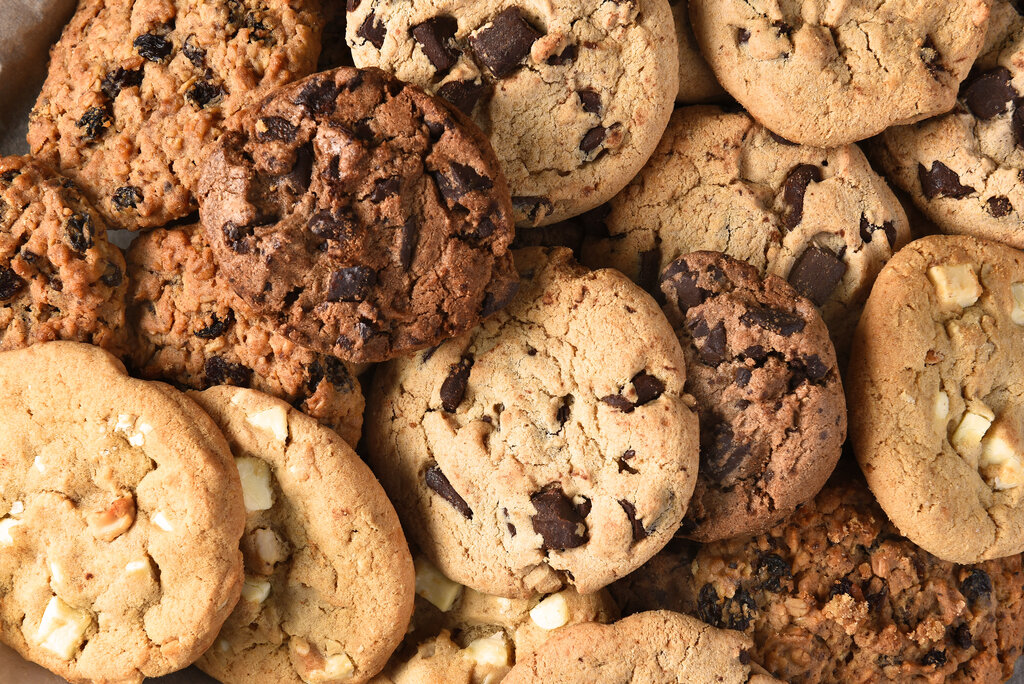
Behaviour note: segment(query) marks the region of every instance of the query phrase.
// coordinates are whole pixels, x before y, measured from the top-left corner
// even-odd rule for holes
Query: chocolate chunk
[[[999,67],[982,74],[971,81],[963,90],[962,95],[968,107],[975,116],[983,120],[988,120],[1005,113],[1010,102],[1014,100],[1018,95],[1011,83],[1012,75],[1006,67]]]
[[[363,266],[354,266],[335,270],[331,274],[327,290],[327,302],[356,302],[363,301],[369,297],[371,290],[377,281],[376,272],[371,268]]]
[[[185,97],[199,108],[203,108],[218,101],[223,95],[221,88],[207,81],[197,81],[185,92]]]
[[[382,49],[386,35],[386,29],[383,23],[379,21],[375,13],[371,11],[367,16],[357,31],[356,35],[368,41],[378,49]]]
[[[458,27],[458,22],[453,16],[439,15],[417,25],[412,28],[410,32],[436,70],[435,78],[440,79],[458,62],[461,52],[453,46]]]
[[[645,371],[642,371],[631,379],[637,395],[635,406],[638,407],[653,401],[662,395],[665,390],[665,385],[663,381]]]
[[[439,467],[435,464],[426,470],[424,477],[428,487],[448,502],[461,514],[467,519],[473,519],[473,511],[465,500],[455,489]]]
[[[211,313],[210,322],[203,328],[194,332],[194,336],[204,339],[212,340],[222,336],[232,324],[234,321],[233,311],[229,310],[226,316],[222,319],[215,313]]]
[[[724,422],[716,422],[706,427],[702,426],[700,441],[700,465],[701,473],[713,481],[720,482],[737,469],[742,462],[750,454],[750,444],[735,441],[732,428]]]
[[[124,278],[124,273],[120,267],[112,263],[108,263],[103,274],[100,279],[102,283],[112,288],[116,288],[120,286]]]
[[[931,200],[937,197],[948,197],[960,199],[976,191],[973,187],[961,185],[959,176],[947,166],[939,161],[934,161],[930,171],[922,164],[918,164],[918,174],[923,193],[927,199]]]
[[[155,62],[159,62],[169,55],[173,48],[173,44],[163,36],[156,34],[151,33],[138,36],[132,43],[140,56],[147,60]]]
[[[1013,212],[1014,208],[1009,198],[1002,196],[990,197],[987,202],[989,212],[996,218],[1001,218],[1006,216]]]
[[[740,321],[748,327],[756,326],[770,330],[783,336],[789,336],[802,331],[807,323],[797,315],[773,309],[763,308],[752,308],[740,316]]]
[[[784,37],[790,37],[792,34],[794,29],[791,25],[781,20],[772,21],[772,25],[776,30],[778,35]]]
[[[588,155],[599,147],[606,137],[607,129],[601,126],[597,126],[590,129],[583,137],[580,143],[579,148],[581,151]]]
[[[357,229],[354,220],[346,214],[341,212],[332,214],[328,211],[320,211],[311,218],[308,224],[308,228],[312,234],[323,239],[335,242],[346,242],[354,237]]]
[[[256,139],[261,142],[278,141],[289,142],[293,142],[298,131],[298,127],[292,124],[286,119],[276,116],[269,116],[258,119],[255,127],[256,133]]]
[[[127,70],[121,66],[106,74],[101,83],[101,90],[110,99],[114,100],[123,89],[141,85],[143,77],[143,69]]]
[[[554,66],[562,66],[572,62],[578,57],[578,46],[575,44],[570,44],[565,47],[561,53],[557,55],[553,55],[546,60],[547,64]]]
[[[95,230],[91,216],[87,214],[76,213],[66,220],[65,230],[69,244],[74,251],[80,254],[84,254],[86,250],[92,247],[94,243],[94,234]]]
[[[340,91],[333,81],[327,76],[314,77],[306,83],[293,101],[295,105],[303,107],[311,116],[324,116],[333,112],[336,107],[336,99]]]
[[[698,616],[702,621],[715,627],[724,627],[721,617],[721,609],[719,605],[720,598],[714,586],[709,583],[702,586],[698,594],[698,604],[697,606]]]
[[[510,7],[498,14],[489,25],[480,30],[470,38],[470,44],[478,60],[489,69],[496,78],[504,78],[514,73],[529,54],[533,44],[542,34],[532,27],[522,16],[518,7]]]
[[[807,164],[801,164],[794,168],[787,177],[784,186],[783,198],[788,210],[783,219],[784,225],[789,229],[795,228],[802,221],[803,208],[807,187],[813,182],[821,182],[823,176],[819,167]]]
[[[618,394],[608,395],[602,398],[601,401],[620,411],[627,413],[632,413],[635,409],[633,402]]]
[[[0,301],[10,299],[21,290],[25,283],[15,272],[14,270],[6,266],[0,266]]]
[[[860,238],[866,243],[871,243],[875,232],[881,230],[883,231],[891,249],[895,249],[896,245],[897,233],[894,223],[890,221],[884,221],[881,227],[870,223],[865,215],[862,215],[860,222]]]
[[[961,582],[960,589],[961,593],[972,603],[989,598],[993,591],[993,585],[990,576],[983,570],[975,568],[970,570],[969,575]]]
[[[537,513],[531,517],[534,531],[542,537],[544,549],[562,550],[579,547],[587,542],[588,537],[586,524],[584,518],[564,493],[560,486],[553,484],[530,496]]]
[[[767,591],[778,592],[781,590],[781,580],[792,578],[792,570],[788,563],[779,555],[772,553],[768,553],[760,556],[757,561],[756,570],[757,575],[763,586]]]
[[[574,399],[572,395],[565,395],[562,399],[561,403],[556,413],[556,420],[558,421],[560,428],[569,420],[571,413],[571,409]]]
[[[750,369],[741,367],[736,369],[734,381],[737,386],[742,388],[747,386],[752,378],[752,372]]]
[[[115,207],[120,210],[137,207],[138,203],[143,202],[143,194],[140,188],[133,186],[124,186],[115,190],[112,197],[112,201]]]
[[[419,236],[419,229],[415,218],[410,217],[403,225],[400,237],[399,254],[399,263],[403,270],[408,271],[412,265]]]
[[[845,274],[848,268],[847,264],[826,248],[810,246],[797,259],[787,280],[797,291],[820,307],[825,304]]]
[[[600,115],[602,107],[600,94],[596,91],[589,88],[576,91],[585,112]]]
[[[751,37],[751,34],[749,30],[742,28],[738,29],[736,38],[738,44],[742,45],[748,43]]]
[[[470,166],[456,162],[452,162],[447,174],[436,173],[434,176],[441,194],[450,202],[455,202],[467,193],[476,190],[486,190],[494,187],[491,179],[480,175]]]
[[[694,340],[694,345],[702,362],[709,366],[716,366],[726,359],[727,337],[724,324],[721,320],[713,329],[709,327],[705,319],[701,316],[688,323],[688,327]]]
[[[439,393],[443,409],[449,413],[454,413],[462,402],[464,398],[474,360],[473,355],[468,355],[461,358],[460,362],[450,366],[448,375],[441,386]]]
[[[113,117],[106,109],[94,106],[87,109],[83,115],[76,122],[76,126],[84,129],[82,138],[89,141],[95,140],[102,136],[113,123]]]
[[[195,45],[194,40],[195,36],[190,35],[186,39],[182,48],[182,52],[189,61],[196,67],[201,69],[205,68],[205,61],[206,51]]]
[[[642,521],[637,516],[635,506],[630,502],[624,499],[620,499],[619,502],[631,524],[632,530],[632,537],[634,543],[641,541],[649,535],[643,525]]]
[[[483,83],[476,81],[451,81],[444,84],[437,90],[437,94],[468,116],[471,116],[477,104],[488,88]]]
[[[807,378],[816,382],[825,378],[829,374],[829,369],[821,360],[819,356],[815,355],[809,355],[801,358],[801,363],[803,371]]]
[[[401,178],[397,176],[393,176],[383,179],[379,179],[374,182],[374,188],[369,197],[370,201],[378,203],[383,201],[389,197],[397,195],[399,192],[401,184]]]
[[[335,388],[344,391],[351,391],[353,384],[351,375],[343,362],[333,356],[323,357],[323,363],[319,360],[315,360],[309,368],[309,378],[307,385],[310,392],[315,392],[322,380],[326,378]]]
[[[745,590],[741,588],[737,590],[731,599],[728,599],[728,613],[725,622],[725,626],[729,629],[743,631],[747,629],[758,612],[757,605],[752,596]]]
[[[962,650],[966,650],[973,647],[973,637],[967,623],[962,623],[954,629],[952,634],[954,643]]]
[[[676,304],[682,313],[703,303],[710,293],[706,290],[697,287],[698,275],[691,271],[684,259],[677,259],[668,266],[662,276],[663,289],[668,296],[674,294]]]
[[[629,465],[628,461],[635,457],[635,452],[632,448],[625,451],[621,457],[615,460],[618,466],[618,472],[626,472],[630,474],[638,474],[638,470]]]
[[[509,282],[502,291],[498,292],[488,291],[485,295],[481,311],[482,317],[487,317],[504,308],[508,305],[518,292],[520,285],[519,280]]]
[[[208,385],[232,385],[244,387],[249,387],[253,370],[241,364],[232,363],[219,356],[214,356],[207,359],[204,365],[205,374]]]
[[[943,651],[932,649],[921,658],[921,664],[927,666],[934,666],[938,667],[944,665],[947,659],[945,651]]]

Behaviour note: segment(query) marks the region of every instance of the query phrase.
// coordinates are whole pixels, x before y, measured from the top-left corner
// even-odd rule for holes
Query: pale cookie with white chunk
[[[935,556],[957,563],[972,563],[1021,553],[1024,544],[1024,254],[1002,245],[965,236],[932,236],[916,241],[898,253],[881,273],[869,299],[855,337],[847,380],[851,439],[870,486],[888,516],[904,535]]]
[[[69,342],[55,342],[0,354],[0,629],[0,638],[22,655],[72,682],[108,681],[137,682],[184,668],[209,647],[238,598],[243,579],[239,543],[244,521],[243,495],[227,443],[211,420],[193,402],[166,385],[131,379],[115,358],[95,347]]]
[[[211,648],[198,662],[198,667],[226,684],[255,681],[316,684],[367,681],[381,670],[405,634],[413,608],[414,573],[411,555],[394,510],[368,468],[337,434],[278,399],[248,389],[223,386],[189,394],[215,419],[229,441],[241,479],[247,519],[241,545],[246,565],[242,597]]]

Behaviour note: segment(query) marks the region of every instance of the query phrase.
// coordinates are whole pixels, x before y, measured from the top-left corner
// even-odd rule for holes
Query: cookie
[[[988,24],[991,0],[965,0],[954,3],[913,0],[880,4],[872,0],[851,0],[838,5],[822,2],[780,4],[771,0],[690,0],[690,17],[698,45],[724,88],[760,122],[789,141],[828,148],[862,140],[895,125],[907,124],[946,112],[953,106],[958,88],[982,48]]]
[[[679,58],[679,87],[676,97],[676,102],[682,104],[694,104],[725,99],[727,95],[699,50],[689,19],[688,0],[669,0],[677,37]]]
[[[0,351],[20,348],[39,342],[62,340],[85,342],[108,348],[114,347],[125,320],[125,261],[119,249],[108,242],[105,224],[71,181],[28,157],[0,157]]]
[[[890,518],[903,534],[936,556],[956,563],[970,563],[1024,552],[1024,416],[1020,400],[1024,390],[1024,254],[1002,245],[966,236],[931,236],[916,241],[897,254],[879,276],[856,332],[847,385],[850,410],[850,436],[869,485]]]
[[[127,254],[129,282],[128,303],[129,331],[122,355],[135,375],[150,379],[161,379],[183,387],[200,390],[223,384],[249,387],[283,399],[337,432],[352,446],[360,440],[364,399],[353,368],[337,358],[308,350],[258,325],[256,315],[232,290],[216,263],[199,227],[193,226],[148,231],[133,242]]]
[[[712,250],[749,262],[761,272],[782,276],[819,307],[832,335],[840,359],[844,359],[863,303],[880,268],[909,238],[908,221],[898,201],[855,145],[826,149],[790,145],[743,113],[704,106],[678,109],[658,149],[639,176],[611,201],[604,235],[585,240],[581,261],[591,267],[616,267],[654,294],[658,289],[658,275],[673,259],[691,251]]]
[[[623,682],[642,682],[653,684],[769,684],[778,681],[762,673],[761,668],[750,660],[750,638],[704,624],[694,618],[669,611],[652,611],[631,616],[611,625],[592,623],[567,628],[552,638],[537,652],[517,664],[502,681],[506,684],[616,684]]]
[[[213,418],[228,438],[241,479],[246,511],[245,531],[241,542],[246,574],[241,599],[209,651],[198,662],[199,668],[222,682],[366,682],[381,669],[404,635],[413,609],[414,574],[411,556],[395,511],[369,469],[339,436],[282,401],[247,388],[217,387],[189,394]]]
[[[158,4],[141,0],[83,0],[51,54],[49,74],[30,117],[28,139],[32,153],[74,179],[112,227],[135,230],[160,226],[196,211],[194,192],[206,146],[220,137],[227,120],[248,104],[260,100],[271,88],[313,72],[320,43],[319,3],[312,0],[167,0]]]
[[[449,100],[476,121],[488,135],[508,178],[519,226],[552,224],[593,208],[612,197],[641,169],[662,135],[678,91],[678,52],[668,0],[630,0],[626,3],[591,0],[352,0],[349,4],[347,35],[356,66],[378,66]]]
[[[752,658],[781,680],[803,684],[831,682],[933,682],[997,684],[1010,678],[1024,641],[1024,574],[1020,555],[967,567],[941,561],[900,536],[856,473],[842,472],[819,495],[784,522],[765,533],[660,553],[646,566],[610,588],[626,613],[665,607],[690,613],[713,625],[741,631],[753,639]]]
[[[876,139],[870,150],[879,167],[894,184],[908,193],[921,211],[945,233],[969,235],[1002,242],[1018,248],[1024,247],[1024,195],[1021,178],[1024,173],[1024,108],[1020,105],[1024,87],[1024,19],[1008,1],[996,0],[989,36],[994,45],[978,61],[960,91],[956,105],[950,113],[917,124],[889,129]]]
[[[450,579],[485,593],[523,599],[569,586],[589,594],[640,565],[670,539],[680,523],[696,480],[698,433],[692,398],[683,393],[686,374],[683,355],[672,329],[652,298],[613,270],[591,272],[575,264],[568,249],[529,248],[515,254],[523,285],[511,304],[474,331],[415,356],[396,360],[378,368],[368,403],[366,426],[367,458],[390,495],[412,540]]]
[[[305,347],[354,362],[380,361],[428,347],[467,330],[501,307],[515,291],[516,281],[509,245],[513,234],[512,210],[504,175],[485,137],[468,120],[441,100],[375,69],[340,68],[282,87],[246,113],[209,153],[200,184],[201,221],[217,262],[235,291],[274,330]]]
[[[825,325],[814,305],[777,276],[761,276],[754,267],[716,252],[695,252],[676,259],[662,274],[661,287],[666,301],[664,310],[681,343],[687,366],[686,392],[694,397],[701,430],[699,478],[680,533],[703,542],[762,531],[791,513],[799,505],[813,498],[826,482],[840,456],[846,436],[846,405],[835,353]]]
[[[0,639],[24,656],[72,682],[138,682],[186,667],[209,647],[238,598],[242,583],[242,555],[237,548],[244,524],[243,492],[226,442],[209,417],[183,395],[167,386],[130,378],[114,357],[94,346],[68,342],[56,342],[0,353],[0,564]]]

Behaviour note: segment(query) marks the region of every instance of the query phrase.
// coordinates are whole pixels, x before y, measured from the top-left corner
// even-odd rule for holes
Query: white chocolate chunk
[[[340,654],[329,656],[325,660],[323,669],[314,670],[306,674],[306,680],[312,684],[323,682],[345,681],[352,678],[355,672],[353,663],[347,654]]]
[[[273,494],[271,486],[271,473],[268,464],[260,459],[249,457],[235,458],[235,463],[239,473],[241,481],[245,508],[248,512],[267,510],[273,506]]]
[[[151,563],[149,558],[131,561],[125,565],[125,572],[130,575],[153,576]]]
[[[1003,418],[995,422],[982,441],[982,451],[979,460],[979,471],[993,489],[998,491],[1011,489],[1024,485],[1024,451],[1019,432],[1014,425]]]
[[[286,442],[289,434],[288,422],[286,408],[279,406],[274,406],[263,411],[247,416],[246,420],[253,426],[273,434],[276,439],[281,442]]]
[[[12,518],[5,518],[0,521],[0,547],[8,547],[13,545],[14,543],[12,532],[14,528],[22,524],[22,521]]]
[[[157,512],[151,516],[151,522],[160,529],[166,532],[173,532],[173,527],[167,517],[163,512]]]
[[[65,577],[62,568],[56,562],[50,561],[48,565],[51,577],[51,584],[59,584],[63,583]]]
[[[936,395],[933,406],[933,415],[936,421],[943,422],[948,418],[950,405],[949,397],[945,392],[940,390]]]
[[[953,434],[951,442],[955,450],[963,457],[976,461],[981,441],[995,418],[994,414],[982,404],[976,401],[973,405],[969,406]]]
[[[1013,299],[1013,307],[1011,311],[1011,318],[1014,323],[1020,325],[1024,325],[1024,282],[1020,283],[1013,283],[1011,286],[1011,292]]]
[[[132,428],[134,424],[134,420],[133,417],[127,414],[119,414],[114,429],[115,432],[126,432]]]
[[[446,612],[450,610],[463,591],[463,586],[449,579],[425,558],[420,557],[415,560],[415,593],[430,602],[440,610]]]
[[[128,530],[134,522],[136,512],[134,499],[131,494],[125,494],[112,502],[106,509],[90,513],[87,517],[90,530],[95,538],[109,543]]]
[[[544,630],[553,630],[561,627],[569,622],[569,607],[564,594],[560,592],[545,598],[530,610],[530,617],[535,624]]]
[[[484,674],[483,682],[497,682],[503,677],[511,666],[511,653],[504,633],[499,631],[490,636],[476,639],[468,644],[466,648],[462,650],[463,655],[473,661],[480,672],[474,674]]]
[[[250,577],[245,577],[241,593],[243,599],[253,603],[263,603],[270,594],[271,586],[269,581]]]
[[[10,515],[19,515],[24,512],[24,505],[22,501],[18,500],[13,502],[10,509]]]
[[[34,640],[43,648],[65,660],[70,660],[83,641],[85,633],[94,620],[88,612],[76,609],[70,606],[57,596],[52,596],[45,609]]]
[[[38,454],[34,459],[33,466],[38,472],[42,473],[46,473],[46,467],[41,458]]]
[[[142,447],[145,443],[145,436],[141,433],[136,433],[129,436],[128,441],[129,444],[134,447]]]
[[[935,289],[939,299],[943,305],[955,305],[963,308],[975,304],[982,294],[983,290],[973,267],[968,264],[934,266],[928,269],[927,274]]]

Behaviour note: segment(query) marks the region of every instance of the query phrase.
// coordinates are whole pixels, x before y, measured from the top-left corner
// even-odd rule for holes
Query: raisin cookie
[[[642,682],[650,684],[781,684],[750,659],[751,642],[748,637],[729,631],[712,627],[688,616],[668,611],[660,610],[636,614],[611,625],[592,623],[573,626],[552,637],[543,647],[518,663],[502,681],[506,684],[620,684],[624,682]]]
[[[677,338],[653,299],[614,270],[591,272],[575,264],[568,249],[528,248],[515,254],[524,285],[509,307],[472,332],[423,353],[378,368],[366,419],[367,458],[392,498],[412,540],[450,578],[487,594],[524,598],[572,586],[582,593],[591,593],[642,564],[670,539],[681,522],[697,476],[698,432],[692,397],[684,395],[685,363]]]
[[[257,324],[254,312],[231,291],[197,225],[150,231],[134,240],[127,254],[129,280],[128,313],[129,331],[122,355],[134,373],[144,378],[167,380],[185,388],[200,389],[223,384],[250,387],[285,400],[337,432],[352,446],[360,439],[364,401],[360,385],[351,367],[337,358],[312,352]]]
[[[726,99],[726,94],[698,48],[689,19],[688,0],[669,0],[672,10],[678,44],[679,62],[679,87],[676,97],[676,102],[682,104],[695,104]]]
[[[690,17],[699,46],[722,85],[759,121],[784,138],[802,144],[832,147],[862,140],[895,125],[912,123],[947,111],[953,106],[958,88],[982,48],[988,24],[991,0],[902,0],[880,3],[876,0],[851,0],[839,3],[816,1],[780,3],[775,0],[690,0]]]
[[[913,125],[889,129],[878,138],[869,150],[881,169],[893,183],[908,193],[921,211],[945,233],[968,234],[1024,249],[1024,104],[1024,20],[1009,1],[996,0],[989,36],[995,44],[978,61],[961,89],[956,107],[948,114]]]
[[[663,607],[690,613],[713,625],[743,632],[754,640],[753,658],[778,678],[795,684],[893,682],[969,684],[998,684],[1010,678],[1024,642],[1024,575],[1020,555],[969,567],[939,560],[898,535],[853,467],[832,480],[814,501],[804,506],[783,523],[760,535],[666,550],[641,569],[610,588],[624,610],[629,613]]]
[[[246,576],[240,601],[212,647],[197,665],[220,682],[365,682],[381,670],[404,635],[412,613],[415,581],[412,559],[395,511],[367,466],[339,436],[282,401],[247,388],[217,387],[189,395],[206,410],[227,436],[241,479],[247,520],[241,542]]]
[[[659,274],[675,258],[690,251],[713,250],[750,262],[761,272],[783,276],[803,295],[820,307],[841,359],[845,358],[851,336],[876,274],[895,251],[909,240],[909,225],[899,202],[855,145],[826,149],[792,145],[774,135],[744,113],[703,106],[678,109],[658,149],[639,176],[611,201],[603,237],[592,237],[583,244],[583,262],[590,267],[616,267],[651,292],[657,292]]]
[[[856,333],[848,378],[851,435],[856,455],[880,504],[902,533],[929,552],[951,562],[970,563],[1024,552],[1024,380],[1024,254],[1006,246],[966,236],[931,236],[916,241],[897,254],[879,276]]]
[[[338,68],[281,88],[244,114],[210,152],[200,184],[201,220],[216,260],[233,288],[274,330],[303,346],[355,362],[381,361],[433,345],[465,331],[501,307],[515,293],[516,279],[509,247],[513,234],[512,210],[505,178],[487,140],[469,120],[441,100],[375,69]]]
[[[56,342],[0,353],[0,584],[0,639],[26,657],[74,683],[98,681],[138,682],[186,667],[208,648],[239,597],[243,579],[239,541],[244,523],[243,491],[226,442],[209,417],[183,395],[167,386],[130,378],[116,358],[93,346],[70,342]]]
[[[125,261],[119,249],[108,242],[105,224],[71,181],[28,157],[0,157],[0,351],[24,347],[37,342],[60,340],[86,342],[107,348],[114,348],[125,319]]]
[[[158,3],[145,0],[84,0],[51,53],[49,74],[30,117],[28,139],[32,153],[74,178],[111,226],[133,230],[159,226],[192,213],[197,207],[193,195],[205,146],[221,136],[225,120],[275,86],[309,74],[315,69],[320,37],[319,3],[314,0],[166,0]]]
[[[839,458],[846,435],[846,405],[834,350],[825,326],[813,304],[776,276],[761,277],[755,267],[715,252],[697,252],[678,258],[663,272],[661,285],[666,301],[664,310],[682,344],[687,366],[686,392],[695,398],[701,431],[698,481],[680,533],[702,542],[764,530],[816,495],[827,480]]]
[[[665,129],[678,89],[678,52],[668,0],[409,0],[349,0],[347,35],[356,65],[381,67],[450,101],[475,120],[489,137],[509,179],[517,220],[520,226],[540,225],[563,220],[597,206],[618,192],[644,165]]]

